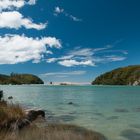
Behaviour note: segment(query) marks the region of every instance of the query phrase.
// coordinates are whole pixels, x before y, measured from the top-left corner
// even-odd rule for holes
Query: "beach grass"
[[[105,138],[101,135],[99,133],[88,130],[86,130],[83,128],[72,125],[54,124],[50,124],[45,128],[41,128],[33,126],[27,127],[28,128],[21,130],[23,131],[15,132],[9,132],[11,133],[1,132],[0,135],[0,139],[7,140],[105,140]]]
[[[0,126],[1,128],[8,125],[8,123],[16,121],[25,117],[25,113],[23,109],[17,104],[9,103],[7,103],[7,101],[2,100],[4,101],[0,101]]]

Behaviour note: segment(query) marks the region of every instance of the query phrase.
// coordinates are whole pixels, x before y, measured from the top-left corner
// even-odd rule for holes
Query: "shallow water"
[[[55,86],[35,85],[31,86],[27,85],[23,85],[21,86],[0,86],[0,89],[4,90],[6,97],[13,96],[15,101],[27,106],[32,107],[36,107],[41,108],[46,110],[47,115],[50,122],[52,121],[68,123],[75,124],[100,132],[106,136],[110,140],[140,140],[140,87],[122,86]],[[67,104],[71,102],[74,104]]]

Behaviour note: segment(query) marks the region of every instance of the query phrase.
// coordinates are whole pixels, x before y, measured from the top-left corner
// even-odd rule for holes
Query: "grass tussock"
[[[10,122],[13,122],[23,118],[25,115],[25,114],[22,108],[18,105],[12,104],[12,103],[10,104],[5,101],[0,101],[0,127],[5,126]]]
[[[0,139],[7,140],[105,140],[105,138],[103,136],[96,132],[86,130],[83,128],[78,127],[71,125],[58,125],[54,124],[56,125],[48,125],[48,127],[44,128],[33,127],[29,127],[17,133],[1,133],[0,135]]]

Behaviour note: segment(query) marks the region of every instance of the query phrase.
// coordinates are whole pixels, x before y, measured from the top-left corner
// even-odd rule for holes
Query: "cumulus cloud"
[[[5,10],[9,10],[18,9],[24,6],[25,5],[34,5],[36,2],[36,0],[27,0],[29,1],[23,0],[0,0],[0,11]]]
[[[119,50],[111,50],[113,46],[111,45],[107,45],[107,46],[100,48],[94,48],[96,49],[88,48],[82,48],[78,47],[73,50],[69,52],[65,55],[61,57],[57,58],[49,58],[47,61],[47,63],[54,63],[54,62],[58,63],[58,64],[66,67],[81,66],[95,66],[102,63],[106,63],[118,61],[122,61],[126,59],[127,51]]]
[[[31,28],[39,30],[46,28],[47,24],[48,23],[42,24],[43,23],[38,24],[34,23],[33,22],[32,20],[28,18],[24,18],[22,14],[17,11],[10,11],[8,12],[4,12],[0,13],[0,28],[10,28],[19,29],[21,27],[25,27],[27,29],[31,29]]]
[[[62,60],[64,61],[59,61],[58,64],[68,67],[77,66],[81,65],[84,66],[95,66],[95,64],[90,60],[79,61],[75,60]]]
[[[61,14],[62,14],[66,17],[67,17],[76,22],[79,22],[83,20],[79,18],[72,15],[68,13],[62,8],[61,9],[58,5],[57,7],[55,7],[54,11],[54,15],[57,16]]]
[[[14,64],[21,63],[29,61],[31,61],[34,63],[38,63],[43,60],[48,53],[50,54],[51,52],[49,49],[53,47],[56,48],[60,48],[61,46],[61,44],[59,40],[54,37],[44,37],[39,39],[39,38],[26,37],[25,35],[19,36],[21,35],[6,35],[4,36],[0,36],[0,64]]]

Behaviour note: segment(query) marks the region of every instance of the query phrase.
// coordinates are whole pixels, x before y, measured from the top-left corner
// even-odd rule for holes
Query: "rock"
[[[15,122],[16,121],[12,122],[9,122],[9,126],[6,128],[11,128],[9,129],[13,130],[21,129],[29,125],[34,121],[40,116],[44,118],[45,118],[45,112],[42,110],[28,110],[27,113],[26,117]]]
[[[0,90],[0,102],[2,100],[3,96],[3,92],[4,91]]]
[[[8,99],[11,100],[14,98],[11,96],[9,96]]]
[[[115,112],[125,113],[130,112],[126,109],[115,109]]]
[[[68,105],[72,105],[73,103],[74,102],[69,102]]]
[[[21,129],[29,125],[34,121],[40,116],[44,119],[45,117],[45,112],[42,110],[30,110],[26,112],[26,116],[23,118],[16,120],[11,120],[6,123],[7,124],[1,125],[0,124],[0,128],[3,129],[7,130],[14,131]]]
[[[131,85],[136,86],[140,85],[140,79],[136,81],[133,81],[135,82]]]
[[[29,120],[31,122],[35,120],[40,116],[44,118],[45,118],[45,111],[41,110],[30,110],[29,112],[28,110],[27,116],[27,120]]]

